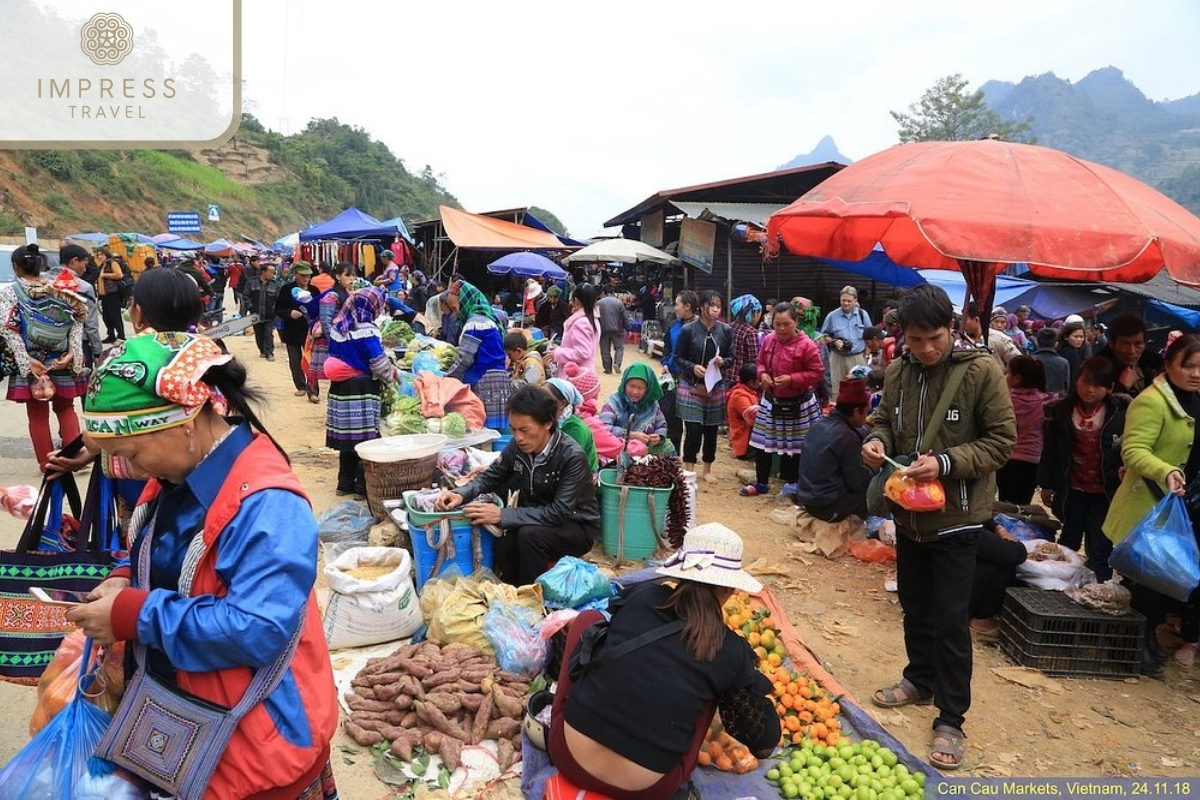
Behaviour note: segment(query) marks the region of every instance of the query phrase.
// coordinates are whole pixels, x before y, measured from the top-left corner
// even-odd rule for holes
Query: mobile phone
[[[88,602],[87,598],[88,592],[38,587],[29,587],[29,594],[40,602],[55,605],[72,606]]]

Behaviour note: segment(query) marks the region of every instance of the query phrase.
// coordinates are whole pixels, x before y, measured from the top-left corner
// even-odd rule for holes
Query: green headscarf
[[[643,363],[635,363],[627,368],[623,373],[618,391],[624,400],[640,412],[645,412],[658,402],[662,395],[662,387],[650,366]],[[645,382],[647,389],[646,394],[639,403],[633,403],[626,394],[626,384],[631,379],[638,379]]]
[[[147,332],[125,341],[106,362],[97,368],[90,381],[84,403],[83,419],[85,431],[98,439],[156,432],[189,422],[210,400],[221,411],[226,405],[216,389],[201,380],[210,367],[226,363],[232,358],[205,336],[179,332]]]
[[[460,326],[464,326],[471,316],[482,316],[499,324],[494,310],[481,291],[471,284],[460,280],[451,285],[450,293],[459,296],[459,310],[457,316]]]

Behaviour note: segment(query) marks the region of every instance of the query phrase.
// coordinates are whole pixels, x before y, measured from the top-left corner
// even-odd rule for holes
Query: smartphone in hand
[[[87,603],[87,596],[90,592],[85,592],[38,587],[29,587],[29,594],[40,602],[53,605],[72,606]]]

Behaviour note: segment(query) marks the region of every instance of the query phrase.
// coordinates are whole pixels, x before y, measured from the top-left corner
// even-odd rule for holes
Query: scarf
[[[343,304],[333,321],[331,336],[336,337],[341,341],[351,338],[354,331],[376,329],[375,320],[384,313],[386,306],[385,296],[382,290],[373,287],[353,291]]]
[[[483,294],[473,285],[464,281],[459,280],[454,282],[448,293],[457,295],[459,299],[459,310],[457,316],[460,327],[465,326],[466,322],[473,316],[481,316],[499,324],[494,310]]]
[[[642,414],[656,405],[662,396],[662,387],[650,367],[643,363],[636,363],[627,368],[622,376],[618,392],[622,401]],[[627,382],[632,379],[642,380],[646,385],[646,393],[640,402],[634,403],[626,393]]]

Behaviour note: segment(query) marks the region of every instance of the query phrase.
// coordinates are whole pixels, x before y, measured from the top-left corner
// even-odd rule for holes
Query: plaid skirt
[[[725,406],[726,392],[723,383],[717,385],[711,393],[703,394],[695,392],[698,387],[681,380],[676,388],[676,414],[684,423],[699,423],[706,427],[719,426],[726,423],[726,410]]]
[[[354,445],[360,442],[379,438],[380,412],[379,382],[368,376],[330,383],[327,397],[326,446],[340,452],[352,450]]]
[[[50,371],[49,375],[56,390],[56,397],[72,399],[82,397],[86,394],[88,382],[86,375],[77,375],[68,369]],[[9,377],[6,399],[11,401],[23,403],[33,399],[31,391],[32,375],[27,376],[16,374]]]
[[[311,339],[311,346],[308,365],[306,372],[306,377],[310,385],[320,380],[326,380],[323,367],[329,353],[329,346],[328,339],[322,337]]]
[[[503,432],[508,430],[507,407],[508,400],[512,389],[511,376],[506,370],[493,370],[486,371],[472,388],[475,394],[482,400],[485,410],[485,427]]]
[[[821,406],[815,395],[811,394],[809,399],[801,403],[796,414],[785,415],[776,413],[771,403],[765,398],[761,400],[750,438],[750,445],[764,452],[786,455],[800,455],[803,440],[810,428],[821,416]]]

